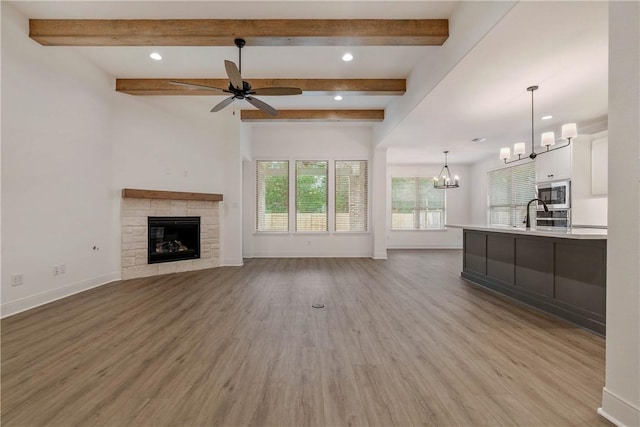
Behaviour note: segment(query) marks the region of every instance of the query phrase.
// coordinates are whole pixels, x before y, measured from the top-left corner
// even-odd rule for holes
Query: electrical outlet
[[[56,276],[60,274],[61,274],[60,271],[60,267],[58,265],[54,265],[53,268],[53,275]]]
[[[21,273],[17,274],[15,274],[11,276],[11,286],[18,286],[23,285],[24,281],[23,274]]]
[[[60,274],[65,274],[66,272],[66,264],[62,264],[58,266],[60,267],[59,268]]]

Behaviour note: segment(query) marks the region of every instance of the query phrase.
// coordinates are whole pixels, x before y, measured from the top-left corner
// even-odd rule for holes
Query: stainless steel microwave
[[[570,209],[571,205],[571,184],[569,180],[562,181],[548,182],[537,183],[537,197],[545,203],[549,209]],[[543,209],[542,205],[538,205],[538,209]]]

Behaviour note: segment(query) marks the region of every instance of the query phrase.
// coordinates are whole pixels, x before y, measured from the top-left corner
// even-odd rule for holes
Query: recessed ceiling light
[[[158,61],[162,59],[162,57],[158,52],[154,52],[150,54],[150,57],[155,60]]]
[[[353,60],[353,55],[350,53],[346,53],[342,56],[342,60],[346,62]]]
[[[474,138],[470,141],[475,142],[483,142],[487,140],[487,138]]]
[[[540,118],[543,120],[548,120],[552,118],[554,116],[550,115],[546,115]]]
[[[340,101],[344,98],[340,95],[336,95],[334,98],[334,100],[339,101]]]

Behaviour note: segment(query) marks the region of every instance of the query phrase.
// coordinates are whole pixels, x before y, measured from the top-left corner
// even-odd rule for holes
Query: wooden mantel
[[[132,189],[124,188],[122,191],[122,198],[162,199],[167,200],[187,200],[210,201],[223,201],[223,195],[221,194],[187,192],[166,191],[152,190]]]

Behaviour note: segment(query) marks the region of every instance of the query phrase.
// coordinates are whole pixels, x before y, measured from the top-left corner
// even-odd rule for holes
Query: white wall
[[[593,196],[591,189],[592,166],[591,157],[591,145],[592,141],[599,138],[606,137],[607,131],[591,135],[581,135],[572,142],[573,147],[572,158],[572,189],[571,193],[572,197],[572,225],[607,226],[607,208],[608,198],[606,195],[600,196]]]
[[[373,154],[372,169],[373,173],[371,179],[373,186],[371,193],[372,213],[372,229],[374,234],[373,239],[373,259],[387,259],[387,248],[386,235],[387,223],[386,219],[387,205],[386,195],[387,191],[387,156],[388,152],[387,148],[375,147]]]
[[[388,249],[407,248],[462,248],[462,229],[428,230],[409,231],[409,230],[391,231],[391,177],[432,177],[438,175],[443,164],[431,165],[388,165],[387,170],[387,190],[386,195],[387,217],[386,230]],[[446,191],[446,224],[458,225],[470,223],[470,207],[469,198],[472,185],[468,166],[451,164],[449,166],[452,172],[460,177],[460,188],[442,191]]]
[[[640,87],[640,2],[609,2],[609,8],[609,176],[609,218],[607,256],[606,381],[600,413],[618,425],[640,426],[640,184]]]
[[[218,193],[223,193],[225,188],[223,151],[227,145],[237,145],[237,129],[239,124],[225,111],[207,116],[209,123],[183,116],[165,107],[168,100],[163,97],[143,97],[117,93],[117,107],[113,113],[113,124],[112,135],[114,159],[114,187],[118,191],[124,188],[133,188]],[[187,108],[185,98],[174,97],[172,103],[176,111],[182,107]]]
[[[7,315],[116,279],[120,273],[112,237],[115,231],[112,184],[112,154],[110,139],[113,80],[70,50],[46,48],[28,38],[28,19],[6,2],[2,2],[2,222],[2,315]],[[11,275],[23,273],[24,285],[11,287]],[[67,273],[53,277],[53,265],[65,264]]]
[[[368,160],[370,172],[372,165],[372,136],[370,127],[340,124],[317,124],[311,123],[299,124],[275,123],[273,124],[255,125],[252,131],[252,151],[253,160],[329,160],[331,164],[335,160]],[[255,162],[245,162],[244,182],[244,257],[372,257],[373,232],[361,233],[297,233],[292,230],[288,233],[255,233]],[[333,176],[329,173],[329,211],[333,211]],[[372,190],[372,176],[369,176],[370,195]],[[291,188],[289,194],[294,194],[295,189]],[[371,219],[371,196],[369,211]],[[370,220],[370,231],[373,225]],[[296,214],[291,210],[290,215]]]
[[[239,116],[234,116],[235,120],[226,120],[226,126],[216,126],[216,131],[227,130],[221,135],[217,133],[216,137],[222,145],[223,149],[214,159],[210,159],[209,168],[219,165],[218,161],[222,162],[222,169],[224,176],[224,201],[221,206],[222,210],[221,217],[221,266],[243,266],[242,230],[243,166],[242,156],[243,146],[240,129]]]
[[[241,256],[253,253],[252,242],[252,237],[254,229],[252,220],[253,216],[252,212],[246,212],[247,206],[245,203],[246,198],[245,191],[245,186],[255,181],[255,176],[252,169],[252,141],[253,129],[251,123],[242,123],[240,129],[240,138],[241,156],[242,164],[241,168],[242,178],[241,197],[240,204],[241,214],[239,218],[241,221],[240,225],[242,236]]]

